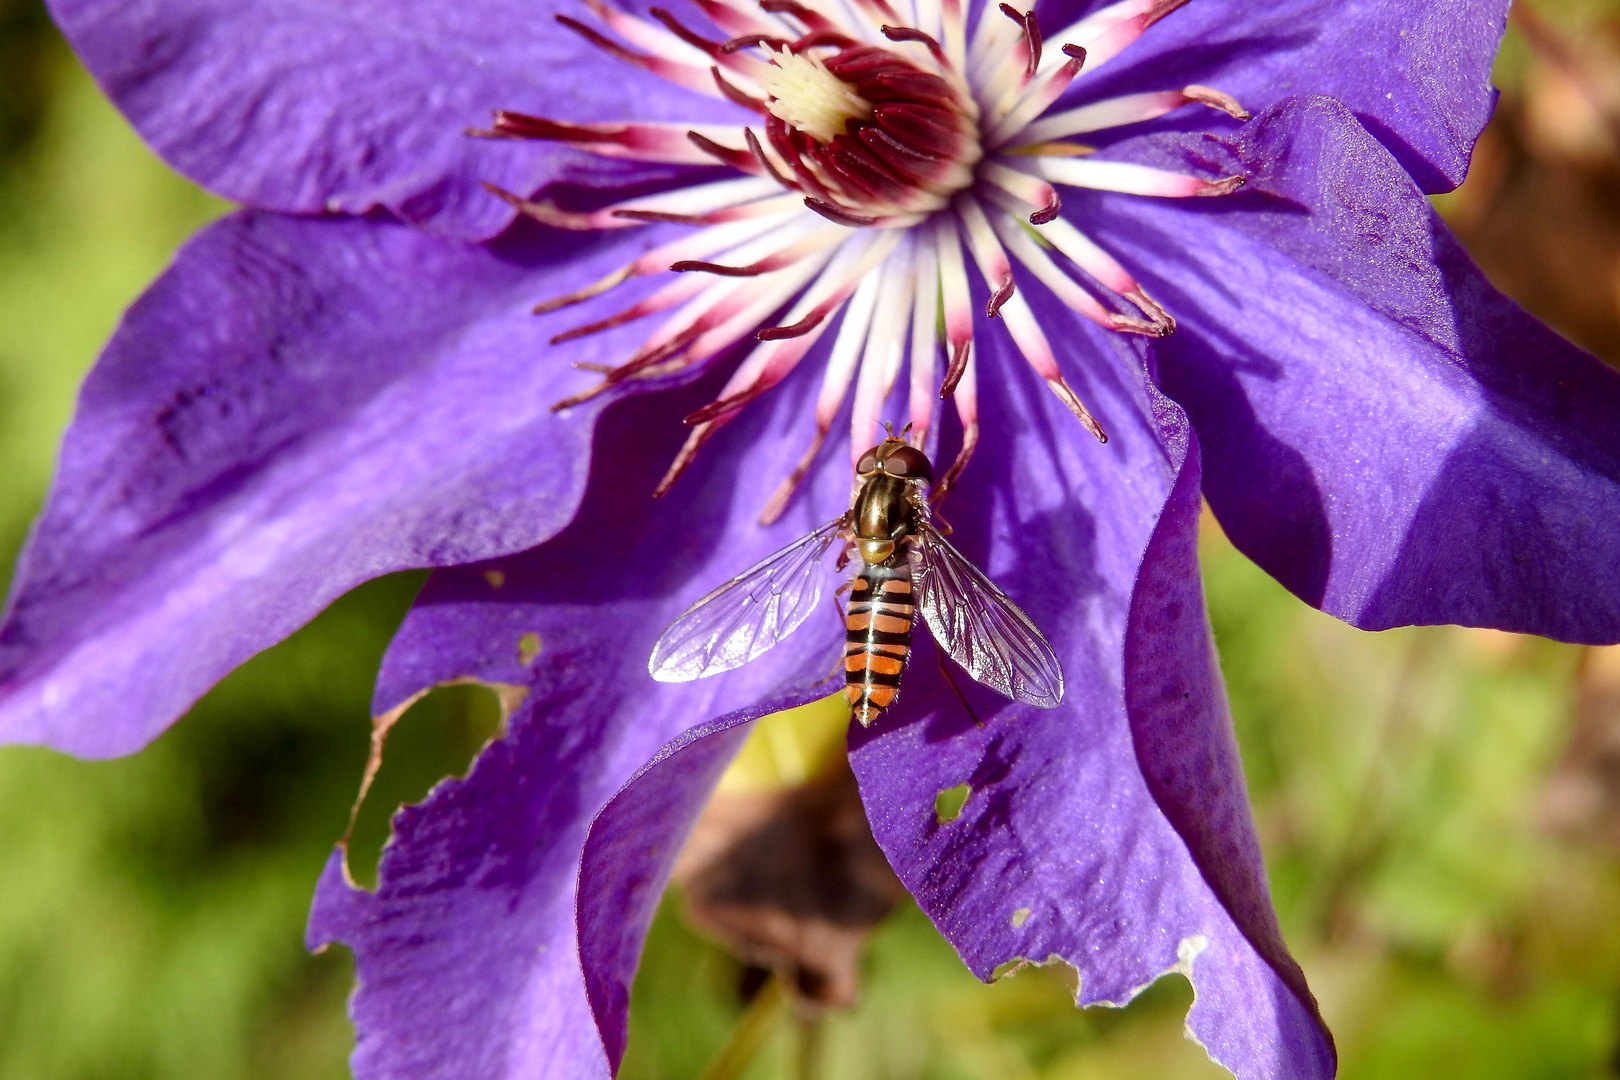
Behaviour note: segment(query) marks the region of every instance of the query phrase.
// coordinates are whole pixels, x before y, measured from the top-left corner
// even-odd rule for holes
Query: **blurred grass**
[[[1568,733],[1576,649],[1455,627],[1361,634],[1302,606],[1209,530],[1204,551],[1210,602],[1281,918],[1340,1041],[1346,1078],[1588,1078],[1620,1074],[1620,869],[1611,855],[1545,837],[1535,826],[1540,788]],[[375,664],[421,578],[402,574],[355,591],[294,638],[242,668],[145,753],[117,762],[78,762],[32,748],[0,748],[0,1080],[314,1078],[343,1076],[352,1034],[342,1012],[352,968],[342,949],[312,958],[301,950],[302,925],[313,880],[345,823],[368,743],[367,706]],[[42,496],[76,384],[123,309],[195,228],[226,209],[158,164],[93,88],[32,0],[0,0],[0,553],[8,565]],[[1192,991],[1179,976],[1162,981],[1126,1010],[1074,1010],[1072,973],[1061,967],[1025,969],[987,988],[974,981],[915,907],[904,908],[873,937],[860,1005],[826,1022],[825,1076],[841,1080],[1207,1077],[1220,1075],[1179,1030]],[[681,924],[676,898],[661,909],[635,989],[627,1078],[681,1080],[699,1075],[741,1014],[744,971]],[[487,700],[469,689],[433,694],[402,722],[357,827],[353,863],[369,879],[391,809],[466,766],[494,722]],[[791,1076],[795,1032],[785,1024],[746,1076]],[[1615,4],[1595,2],[1548,11],[1572,21]],[[1499,69],[1510,83],[1527,60],[1512,43]]]

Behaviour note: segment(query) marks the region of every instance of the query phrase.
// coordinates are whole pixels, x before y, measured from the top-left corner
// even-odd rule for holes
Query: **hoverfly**
[[[842,539],[837,567],[843,569],[853,548],[861,560],[846,605],[845,694],[858,721],[868,726],[896,701],[918,608],[941,648],[977,680],[1007,697],[1046,709],[1058,706],[1064,693],[1061,666],[1051,647],[1027,615],[949,543],[932,523],[926,493],[934,475],[926,454],[892,435],[858,459],[858,483],[849,510],[704,596],[684,612],[660,637],[649,659],[649,670],[657,681],[685,682],[731,670],[759,656],[800,626],[815,608],[826,579],[825,555]]]

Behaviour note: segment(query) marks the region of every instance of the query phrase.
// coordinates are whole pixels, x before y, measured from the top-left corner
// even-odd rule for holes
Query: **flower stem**
[[[823,1019],[818,1015],[808,1016],[800,1015],[798,1019],[798,1041],[793,1074],[795,1080],[821,1080],[822,1075],[823,1039]]]
[[[773,975],[748,1005],[720,1050],[700,1075],[698,1080],[735,1080],[743,1074],[775,1029],[786,1010],[788,998],[779,977]]]

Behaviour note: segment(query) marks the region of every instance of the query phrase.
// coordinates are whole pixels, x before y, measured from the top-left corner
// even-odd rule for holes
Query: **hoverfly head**
[[[884,473],[895,478],[932,483],[934,477],[932,465],[925,453],[897,438],[889,438],[875,450],[877,461]]]

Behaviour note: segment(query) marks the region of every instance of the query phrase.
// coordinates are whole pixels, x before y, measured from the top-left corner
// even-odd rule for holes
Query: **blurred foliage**
[[[1282,922],[1341,1044],[1344,1077],[1589,1078],[1620,1074],[1620,864],[1612,851],[1553,837],[1542,825],[1543,785],[1569,738],[1580,649],[1488,632],[1440,627],[1362,634],[1303,606],[1234,551],[1212,526],[1204,548],[1210,604]],[[300,944],[310,889],[347,819],[368,746],[370,685],[376,662],[421,578],[402,574],[355,591],[290,640],[244,666],[146,752],[118,762],[78,762],[35,748],[0,748],[0,1080],[343,1077],[352,1035],[342,1009],[353,969],[343,950],[309,957]],[[154,161],[80,70],[34,0],[0,0],[0,551],[8,566],[41,499],[78,380],[123,309],[192,230],[226,209]],[[1222,1075],[1180,1031],[1192,991],[1181,977],[1165,978],[1125,1010],[1074,1010],[1074,974],[1063,966],[1024,969],[983,987],[913,906],[904,907],[871,940],[860,1004],[816,1028],[823,1076],[840,1080],[1207,1077]],[[1568,89],[1520,38],[1510,38],[1497,74],[1510,93],[1480,153],[1495,159],[1442,207],[1498,280],[1568,278],[1544,313],[1569,334],[1602,350],[1620,309],[1620,249],[1572,241],[1616,213],[1614,145],[1594,159],[1589,134],[1568,126]],[[675,896],[659,912],[635,991],[626,1078],[684,1080],[701,1074],[743,1014],[753,974],[686,928]],[[461,772],[494,728],[493,707],[476,690],[453,688],[430,695],[400,723],[357,824],[351,864],[369,880],[394,806],[420,798],[441,775]],[[807,1029],[783,1019],[745,1077],[793,1076]],[[788,777],[822,754],[825,740],[796,752],[767,731],[745,760]],[[1579,29],[1616,10],[1612,0],[1538,5],[1556,28]],[[1537,234],[1535,212],[1552,200],[1570,232]],[[1583,55],[1602,55],[1604,35],[1581,34]],[[1608,263],[1567,265],[1576,248]]]

